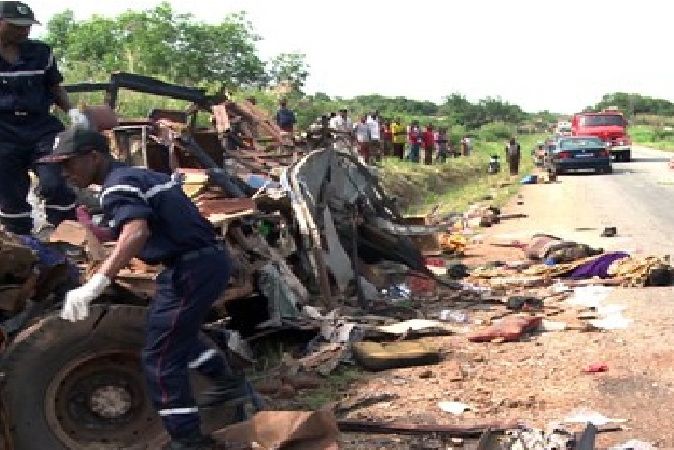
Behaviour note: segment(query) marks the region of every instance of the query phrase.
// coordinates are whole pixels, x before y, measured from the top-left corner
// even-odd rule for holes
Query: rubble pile
[[[672,270],[667,259],[608,252],[548,235],[535,235],[527,242],[509,241],[498,244],[522,249],[521,261],[494,261],[479,267],[467,267],[460,260],[471,244],[481,242],[480,231],[507,218],[499,209],[486,204],[475,205],[465,212],[444,216],[403,217],[395,201],[384,192],[374,171],[346,148],[328,140],[325,128],[316,131],[312,144],[300,149],[264,112],[249,102],[237,103],[143,77],[117,74],[111,83],[193,101],[190,111],[153,110],[147,118],[128,120],[110,119],[111,108],[89,108],[90,120],[108,135],[116,158],[171,175],[215,228],[235,262],[228,289],[215,304],[209,327],[228,333],[227,346],[249,364],[255,360],[254,344],[274,336],[293,336],[276,367],[268,368],[257,388],[274,399],[292,400],[299,390],[315,388],[341,365],[354,364],[368,371],[438,365],[449,356],[433,337],[450,336],[467,346],[511,345],[546,332],[614,330],[631,326],[621,309],[603,304],[613,286],[671,285]],[[5,336],[16,332],[45,310],[58,305],[58,291],[78,277],[69,262],[79,263],[83,279],[107,256],[111,246],[101,244],[93,227],[97,218],[96,202],[91,202],[91,217],[79,222],[65,222],[51,235],[49,243],[0,234],[0,326]],[[512,448],[554,448],[572,439],[563,429],[543,433],[514,424],[477,423],[467,427],[389,422],[338,421],[329,413],[277,414],[266,412],[273,421],[291,422],[310,440],[332,443],[339,430],[418,434],[439,433],[488,441],[491,431],[511,430]],[[161,269],[134,260],[118,276],[112,290],[120,290],[128,304],[146,305],[154,292],[154,281]],[[239,440],[250,440],[263,416],[228,431]],[[458,385],[474,374],[456,361],[446,380]],[[458,416],[473,408],[456,400],[438,402],[444,412]],[[200,111],[209,113],[212,126],[200,129],[195,118]],[[285,425],[276,429],[269,445],[286,442]],[[494,413],[494,407],[486,397],[469,400]],[[436,376],[429,368],[418,378],[431,381]],[[588,367],[588,373],[608,370],[603,364]]]

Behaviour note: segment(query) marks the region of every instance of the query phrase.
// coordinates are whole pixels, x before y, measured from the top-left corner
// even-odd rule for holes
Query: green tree
[[[269,74],[272,82],[278,84],[284,82],[288,82],[296,92],[301,92],[304,85],[309,74],[309,67],[305,60],[307,55],[298,53],[282,53],[271,59],[270,64]]]
[[[254,33],[252,25],[242,12],[229,15],[220,23],[211,25],[196,21],[191,14],[179,14],[173,11],[169,3],[164,2],[152,9],[141,11],[127,11],[114,18],[93,17],[82,21],[75,21],[72,11],[65,11],[57,15],[48,23],[46,41],[55,47],[57,56],[69,80],[76,81],[107,78],[112,71],[125,71],[160,77],[177,83],[197,85],[225,84],[231,86],[258,85],[266,83],[265,65],[257,54],[256,43],[260,38]]]

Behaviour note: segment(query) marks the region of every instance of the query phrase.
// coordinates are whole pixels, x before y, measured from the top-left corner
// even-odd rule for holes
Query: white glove
[[[73,322],[80,320],[84,320],[89,314],[89,306],[91,302],[102,294],[106,287],[111,284],[111,280],[105,275],[97,273],[93,276],[81,287],[68,291],[65,298],[65,302],[61,312],[61,318]]]
[[[77,108],[71,108],[68,112],[71,122],[72,127],[78,128],[89,129],[89,121],[86,115],[85,115]]]

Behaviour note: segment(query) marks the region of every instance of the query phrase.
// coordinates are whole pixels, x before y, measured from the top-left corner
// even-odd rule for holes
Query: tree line
[[[587,109],[593,111],[600,111],[609,107],[616,107],[631,117],[638,114],[646,114],[662,116],[674,116],[674,103],[665,99],[659,99],[633,93],[628,93],[617,92],[613,93],[605,94],[599,102],[593,106],[589,106]]]
[[[215,24],[200,23],[193,15],[177,13],[166,1],[153,8],[140,11],[129,10],[114,17],[94,16],[88,19],[76,20],[72,10],[66,10],[54,16],[47,25],[45,40],[51,44],[67,82],[106,81],[112,72],[121,71],[153,76],[172,83],[203,87],[213,91],[227,90],[259,97],[262,104],[272,110],[275,108],[275,94],[270,94],[265,90],[282,82],[288,83],[293,90],[288,96],[300,114],[300,125],[305,125],[316,117],[344,106],[356,114],[378,110],[383,117],[410,119],[440,120],[450,125],[460,125],[468,129],[476,129],[491,122],[502,122],[515,124],[534,121],[555,122],[556,116],[546,111],[534,114],[524,112],[520,106],[505,101],[499,97],[489,97],[473,102],[457,92],[449,94],[439,103],[410,99],[401,96],[363,95],[350,99],[330,96],[324,93],[304,94],[303,87],[309,74],[309,67],[303,54],[283,53],[266,61],[259,55],[256,45],[261,38],[243,12],[231,13]]]
[[[230,14],[217,24],[208,24],[195,20],[193,15],[176,13],[168,2],[164,2],[151,9],[140,11],[129,10],[113,18],[94,16],[82,21],[75,20],[73,10],[66,10],[54,16],[47,25],[45,41],[53,46],[55,55],[68,82],[105,81],[113,71],[122,71],[158,77],[174,83],[216,88],[261,87],[282,81],[290,81],[294,88],[300,89],[308,75],[308,69],[303,54],[283,53],[266,62],[258,55],[256,44],[260,39],[244,12]]]

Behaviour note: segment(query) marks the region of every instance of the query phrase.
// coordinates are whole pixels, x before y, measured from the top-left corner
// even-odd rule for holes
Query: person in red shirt
[[[392,156],[393,152],[393,135],[391,127],[391,121],[389,120],[384,121],[386,122],[382,122],[381,132],[381,136],[383,145],[383,155],[387,157]]]
[[[432,124],[428,124],[425,131],[423,132],[421,137],[424,150],[424,164],[428,165],[432,165],[433,161],[433,153],[435,146],[435,136]]]

